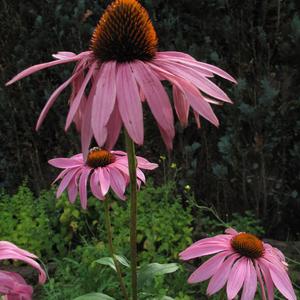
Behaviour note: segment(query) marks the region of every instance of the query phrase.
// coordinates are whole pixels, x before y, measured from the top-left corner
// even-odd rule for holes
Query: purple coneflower
[[[3,271],[0,270],[0,295],[4,295],[4,300],[31,300],[32,298],[33,290],[31,286],[26,283],[22,276],[15,272]],[[5,260],[19,260],[29,264],[39,272],[39,283],[41,284],[45,283],[46,279],[46,275],[42,267],[33,259],[37,259],[37,257],[31,253],[27,251],[22,249],[11,243],[6,241],[0,241],[0,261]]]
[[[174,107],[180,121],[183,126],[187,125],[190,107],[192,108],[198,125],[200,115],[218,127],[219,122],[210,105],[212,103],[231,102],[228,96],[214,83],[209,79],[217,75],[235,83],[235,79],[221,69],[209,64],[197,61],[189,55],[181,52],[171,51],[157,52],[158,42],[157,35],[147,12],[137,0],[116,0],[106,9],[97,26],[91,39],[90,50],[77,54],[70,52],[59,52],[52,56],[57,60],[33,66],[23,71],[10,80],[7,85],[12,83],[40,70],[57,65],[76,62],[73,75],[53,92],[39,117],[36,128],[40,127],[49,110],[59,95],[68,85],[72,84],[72,92],[69,101],[70,107],[66,121],[65,130],[74,121],[81,132],[83,153],[85,158],[93,135],[100,147],[112,148],[118,137],[123,124],[133,141],[137,144],[143,144],[144,134],[142,102],[147,103],[158,125],[166,146],[171,150],[173,138],[175,134],[172,107],[162,81],[168,81],[172,84]]]
[[[287,300],[296,300],[296,296],[287,272],[287,264],[284,256],[281,251],[262,241],[254,235],[245,232],[239,233],[231,228],[225,231],[226,234],[218,235],[214,237],[199,240],[179,254],[182,260],[187,260],[208,255],[217,254],[209,259],[193,272],[187,281],[190,283],[195,283],[204,281],[211,278],[207,289],[207,295],[215,294],[227,284],[226,291],[229,300],[235,299],[242,287],[241,300],[253,300],[257,289],[257,280],[260,284],[262,292],[262,299],[267,300],[265,290],[267,290],[268,300],[274,300],[274,285]]]
[[[70,202],[73,203],[76,199],[79,189],[79,194],[82,208],[86,209],[87,205],[87,183],[89,178],[91,191],[96,198],[103,200],[108,192],[110,187],[120,199],[125,200],[125,190],[129,183],[128,159],[126,153],[122,151],[110,151],[96,147],[90,150],[87,157],[85,161],[82,154],[75,155],[70,158],[57,158],[49,160],[49,163],[53,166],[59,168],[64,169],[55,180],[56,181],[62,179],[57,191],[57,197],[59,197],[65,189],[67,189]],[[137,167],[136,172],[138,185],[145,182],[145,176],[141,169],[152,170],[158,167],[158,165],[150,162],[142,157],[136,156],[137,162]]]

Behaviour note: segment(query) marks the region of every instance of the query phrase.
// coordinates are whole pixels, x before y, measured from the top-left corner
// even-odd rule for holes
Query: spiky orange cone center
[[[242,255],[253,259],[261,257],[263,255],[264,249],[263,242],[258,238],[254,235],[247,233],[240,233],[232,238],[231,243],[232,247],[239,253]]]
[[[107,150],[96,147],[95,147],[91,149],[90,150],[87,157],[86,164],[91,167],[94,168],[100,167],[104,167],[114,162],[115,160],[115,155],[108,151]]]
[[[157,46],[158,42],[156,33],[151,21],[147,12],[137,0],[116,0],[110,5],[109,5],[100,19],[98,24],[94,31],[91,41],[91,50],[93,51],[96,58],[103,62],[108,61],[128,62],[136,60],[149,61],[154,57],[157,50]]]

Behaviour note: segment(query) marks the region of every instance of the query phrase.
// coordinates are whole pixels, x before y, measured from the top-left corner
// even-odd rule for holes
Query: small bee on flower
[[[125,200],[125,190],[129,183],[129,174],[127,153],[120,151],[109,151],[98,147],[90,148],[86,161],[81,153],[75,155],[70,158],[57,158],[49,160],[49,164],[53,166],[64,170],[57,177],[54,182],[61,180],[60,184],[57,191],[57,197],[60,197],[64,190],[67,189],[69,200],[72,204],[76,199],[79,189],[79,194],[82,208],[87,209],[87,184],[89,180],[92,194],[98,199],[103,200],[108,192],[110,187],[121,200]],[[152,170],[158,167],[156,163],[151,163],[147,160],[139,156],[136,156],[137,164],[136,172],[137,176],[137,182],[139,186],[145,182],[145,176],[141,169]]]

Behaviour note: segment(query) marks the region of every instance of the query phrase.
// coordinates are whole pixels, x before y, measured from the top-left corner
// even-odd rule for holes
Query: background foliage
[[[1,239],[8,240],[39,255],[47,266],[48,272],[50,276],[45,286],[34,289],[36,293],[33,299],[54,300],[70,300],[87,293],[98,292],[110,295],[117,299],[121,299],[120,290],[116,280],[116,276],[110,267],[99,262],[106,259],[109,254],[104,226],[104,203],[90,196],[88,210],[82,210],[78,199],[74,205],[69,203],[65,193],[59,200],[55,199],[55,189],[42,191],[37,198],[24,183],[12,197],[2,192],[0,196],[0,209],[1,213],[0,224]],[[184,198],[179,196],[176,189],[175,181],[171,179],[159,186],[152,184],[151,179],[139,194],[138,242],[139,256],[139,264],[142,268],[147,267],[148,263],[158,262],[163,264],[178,262],[178,253],[198,238],[221,233],[225,226],[233,226],[241,231],[248,231],[259,235],[263,234],[262,224],[252,212],[247,212],[243,215],[236,213],[226,220],[227,225],[213,215],[213,211],[208,212],[198,207],[191,191],[184,194],[189,204],[186,208],[182,207]],[[139,299],[180,300],[205,299],[206,283],[192,286],[188,285],[186,280],[189,275],[202,260],[196,258],[193,263],[189,262],[180,265],[176,273],[157,276],[143,287]],[[116,201],[111,194],[111,203],[110,207],[116,253],[129,258],[129,202]],[[299,265],[289,261],[290,273],[295,283],[298,283]],[[122,266],[125,281],[129,286],[130,278],[128,270]],[[25,277],[33,283],[37,282],[26,273]],[[213,300],[221,300],[222,295],[217,295]],[[191,208],[195,210],[193,219]],[[195,228],[192,236],[193,224]]]
[[[199,204],[213,205],[223,218],[235,212],[254,211],[255,216],[263,220],[267,235],[282,239],[298,239],[300,224],[300,178],[299,103],[300,21],[298,1],[268,0],[259,1],[189,0],[168,1],[164,0],[146,0],[142,3],[148,8],[160,38],[160,49],[174,49],[187,52],[199,59],[223,67],[238,79],[239,83],[235,88],[219,80],[218,81],[228,92],[236,104],[214,109],[221,121],[221,127],[217,129],[203,121],[203,129],[197,130],[193,120],[186,130],[178,127],[173,153],[165,161],[166,166],[175,161],[178,168],[177,180],[181,192],[188,183],[194,192]],[[39,133],[34,132],[34,126],[42,107],[51,93],[60,82],[67,78],[72,70],[71,66],[55,68],[38,73],[9,88],[4,88],[4,82],[24,68],[40,62],[51,60],[51,54],[61,50],[78,52],[87,49],[92,31],[103,10],[110,1],[75,0],[15,1],[2,0],[0,6],[0,46],[1,50],[0,65],[1,78],[0,93],[1,122],[0,151],[0,184],[10,192],[15,192],[25,178],[35,193],[48,186],[54,175],[46,162],[50,158],[79,151],[79,142],[74,130],[64,134],[63,128],[66,112],[67,93],[61,95]],[[146,146],[138,150],[149,158],[155,158],[166,152],[152,119],[146,118]]]

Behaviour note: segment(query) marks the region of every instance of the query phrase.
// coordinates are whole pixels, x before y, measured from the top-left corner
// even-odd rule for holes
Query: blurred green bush
[[[40,197],[35,197],[26,185],[22,185],[14,195],[10,196],[2,192],[0,196],[0,209],[1,213],[0,226],[1,238],[6,239],[37,254],[47,260],[57,253],[65,255],[84,241],[96,240],[104,242],[106,238],[104,223],[104,207],[102,202],[90,196],[88,203],[88,210],[82,210],[78,200],[75,205],[70,204],[65,193],[56,201],[54,189],[41,192]],[[182,207],[182,198],[176,194],[176,184],[171,181],[158,187],[154,187],[150,179],[148,185],[142,189],[138,196],[138,246],[143,253],[140,260],[147,262],[160,258],[165,262],[166,257],[171,260],[176,258],[181,250],[191,243],[192,225],[191,209]],[[112,194],[111,206],[112,221],[115,247],[121,251],[125,256],[129,256],[129,203],[115,200]]]
[[[41,257],[45,256],[50,257],[54,254],[53,249],[53,237],[55,234],[50,224],[49,215],[47,215],[44,204],[36,200],[29,188],[24,185],[20,186],[16,194],[12,196],[2,193],[0,195],[0,224],[1,240],[7,240],[14,243],[23,248],[28,250]]]

